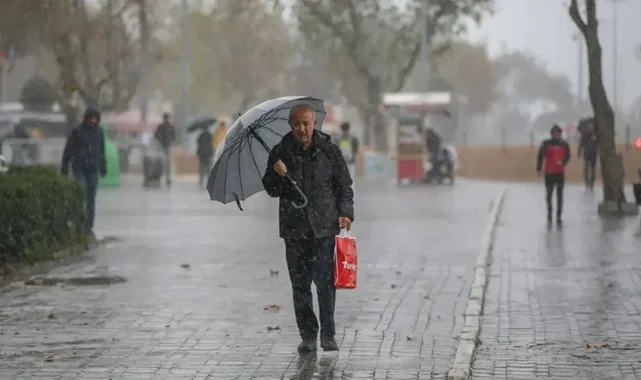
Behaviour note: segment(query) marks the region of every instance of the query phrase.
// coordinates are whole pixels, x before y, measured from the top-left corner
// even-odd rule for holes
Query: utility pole
[[[613,66],[612,70],[613,80],[613,102],[615,114],[619,111],[619,107],[618,74],[619,65],[618,54],[618,29],[617,25],[618,17],[618,3],[626,0],[612,0],[612,46]]]
[[[585,83],[584,80],[585,77],[584,72],[585,68],[584,59],[584,45],[585,43],[581,32],[576,32],[573,37],[577,44],[577,106],[581,106],[583,104],[584,100]]]
[[[150,34],[147,9],[147,0],[138,0],[139,11],[141,60],[140,62],[141,68],[139,89],[140,107],[140,115],[141,119],[146,129],[148,120],[149,106],[149,96],[150,90],[149,75],[150,71],[149,58],[149,46]]]
[[[423,0],[423,7],[424,19],[421,36],[422,42],[421,53],[421,57],[420,61],[424,62],[425,66],[425,71],[423,79],[423,86],[425,91],[429,91],[430,87],[430,76],[431,72],[430,57],[430,40],[429,31],[430,27],[429,6],[429,0]]]
[[[183,128],[179,128],[182,132],[187,123],[190,110],[191,80],[190,61],[190,44],[189,21],[189,13],[188,0],[182,0],[181,8],[182,10],[182,21],[181,25],[182,39],[181,64],[182,70],[182,100],[180,110],[181,113],[179,122]]]

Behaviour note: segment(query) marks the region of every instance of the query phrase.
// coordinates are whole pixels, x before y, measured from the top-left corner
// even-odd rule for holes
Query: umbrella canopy
[[[310,106],[316,114],[317,128],[321,128],[326,113],[322,99],[304,96],[291,96],[268,100],[251,108],[237,119],[232,125],[217,150],[214,159],[214,164],[209,177],[207,188],[211,200],[220,202],[224,204],[235,202],[242,209],[239,202],[263,190],[262,177],[265,172],[270,151],[291,129],[288,122],[290,110],[297,105],[305,104]],[[291,184],[300,193],[304,202],[300,207],[306,206],[306,199],[294,181],[290,179]]]
[[[199,130],[206,129],[217,122],[217,118],[210,117],[206,117],[204,118],[200,118],[194,121],[190,124],[187,127],[187,132],[193,132]]]

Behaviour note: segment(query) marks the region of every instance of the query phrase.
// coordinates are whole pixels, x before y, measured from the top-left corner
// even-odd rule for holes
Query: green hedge
[[[30,263],[54,258],[55,252],[86,242],[88,238],[84,232],[85,218],[84,204],[85,200],[84,190],[80,184],[69,178],[61,175],[55,167],[35,166],[36,167],[13,168],[6,173],[0,173],[0,266],[16,263]]]

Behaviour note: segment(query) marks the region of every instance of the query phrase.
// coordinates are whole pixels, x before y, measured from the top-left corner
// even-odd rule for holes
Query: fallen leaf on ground
[[[606,343],[586,343],[585,347],[588,348],[606,348],[610,347],[610,345]]]
[[[390,288],[391,286],[391,289],[396,289],[397,285],[393,284],[391,284]]]
[[[278,311],[282,308],[278,305],[273,304],[265,307],[264,308],[265,311],[271,310],[274,311]]]
[[[270,276],[273,277],[277,277],[279,275],[279,271],[277,270],[271,270],[270,268]]]
[[[276,326],[278,325],[274,326],[267,326],[267,330],[270,331],[275,331],[280,330],[280,326]]]
[[[186,263],[184,263],[179,266],[184,269],[188,269],[190,268],[190,264]]]
[[[46,362],[53,362],[54,360],[53,356],[47,356],[45,359]]]
[[[52,313],[51,313],[46,317],[51,320],[56,318],[54,314]]]
[[[407,336],[406,339],[408,341],[412,341],[415,339],[413,337]]]

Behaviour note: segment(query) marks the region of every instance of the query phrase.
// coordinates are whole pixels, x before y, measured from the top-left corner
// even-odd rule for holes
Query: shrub
[[[6,173],[0,173],[0,266],[14,263],[31,262],[52,259],[57,251],[88,241],[84,231],[85,219],[84,202],[85,198],[84,190],[80,184],[69,178],[61,175],[55,167],[41,166],[12,168]]]

